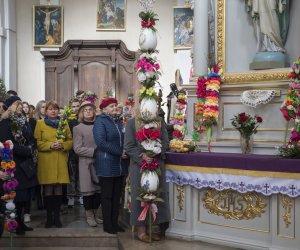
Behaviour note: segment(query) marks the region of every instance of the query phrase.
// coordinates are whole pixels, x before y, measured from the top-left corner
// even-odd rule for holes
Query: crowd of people
[[[70,118],[63,130],[63,139],[58,139],[57,135],[61,120],[61,110],[56,101],[39,101],[35,107],[27,102],[22,101],[15,91],[7,91],[9,97],[5,100],[0,100],[0,142],[10,140],[14,143],[13,155],[16,166],[15,178],[20,182],[16,189],[15,201],[18,226],[15,234],[24,235],[26,231],[34,230],[25,223],[30,222],[31,204],[33,200],[37,200],[37,209],[46,209],[45,228],[55,227],[59,228],[63,226],[61,221],[62,203],[73,208],[76,198],[84,206],[87,224],[92,227],[103,224],[103,231],[112,234],[125,231],[118,222],[125,180],[129,171],[132,184],[131,198],[132,202],[131,224],[137,227],[138,240],[149,242],[149,237],[146,231],[147,222],[136,221],[138,216],[142,209],[136,199],[138,192],[140,179],[139,162],[145,160],[151,163],[153,159],[142,153],[135,137],[135,119],[130,119],[125,130],[122,121],[122,107],[115,98],[109,97],[103,98],[98,108],[95,102],[82,98],[84,91],[78,91],[75,97],[70,100],[69,105],[74,115],[72,119]],[[165,230],[170,218],[166,184],[164,178],[164,168],[162,168],[161,182],[163,198],[166,202],[160,205],[160,211],[156,223],[163,225]],[[168,139],[166,130],[163,125],[161,129],[163,149],[159,159],[163,167],[164,154],[168,145]],[[3,191],[1,187],[7,176],[0,169],[0,196]],[[160,240],[160,235],[153,233],[152,240]],[[28,170],[33,165],[37,171]],[[1,209],[3,213],[3,203]]]

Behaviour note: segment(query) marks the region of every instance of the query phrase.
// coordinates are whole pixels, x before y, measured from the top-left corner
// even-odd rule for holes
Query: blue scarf
[[[62,119],[59,117],[57,117],[55,121],[54,119],[54,121],[50,119],[46,116],[44,119],[45,124],[54,128],[57,129],[60,121]]]

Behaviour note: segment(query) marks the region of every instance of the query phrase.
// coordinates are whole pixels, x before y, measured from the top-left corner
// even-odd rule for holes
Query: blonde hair
[[[47,103],[46,102],[45,100],[42,100],[38,102],[35,109],[34,114],[35,121],[36,120],[40,120],[41,118],[41,114],[40,110],[43,104]]]
[[[80,108],[78,115],[78,120],[81,124],[84,120],[84,117],[83,112],[85,107],[81,107],[83,108]],[[85,106],[89,106],[93,108],[93,119],[94,117],[93,121],[95,121],[96,117],[96,110],[95,106],[91,105],[87,105]]]

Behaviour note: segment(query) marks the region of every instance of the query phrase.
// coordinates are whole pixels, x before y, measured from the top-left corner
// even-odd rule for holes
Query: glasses
[[[93,112],[93,109],[85,109],[82,111],[87,112]]]

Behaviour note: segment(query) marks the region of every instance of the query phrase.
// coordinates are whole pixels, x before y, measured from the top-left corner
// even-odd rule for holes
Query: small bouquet
[[[76,116],[71,108],[66,106],[63,111],[56,133],[56,137],[57,141],[63,142],[66,138],[66,126],[68,125],[68,121],[73,119],[77,117]]]
[[[98,98],[96,94],[90,91],[84,93],[80,96],[79,100],[81,104],[82,102],[87,101],[92,103],[95,104],[95,102],[96,102]]]
[[[142,28],[149,28],[156,32],[157,31],[155,27],[154,27],[156,23],[159,19],[157,14],[150,10],[146,11],[143,11],[139,13],[139,17],[141,18],[141,24]]]
[[[291,68],[290,79],[290,88],[286,97],[282,105],[280,110],[287,121],[293,120],[295,121],[294,126],[291,132],[290,138],[287,144],[279,148],[279,155],[286,158],[300,158],[300,56],[293,64]]]
[[[236,115],[231,119],[231,123],[233,127],[239,131],[242,136],[249,137],[253,134],[257,133],[257,129],[258,127],[263,121],[262,117],[255,115],[256,116],[252,116],[244,112],[237,115]]]
[[[160,66],[156,59],[156,57],[151,55],[147,53],[143,53],[140,57],[135,66],[135,68],[137,72],[137,77],[139,82],[141,82],[144,87],[150,88],[154,86],[156,82],[154,81],[158,80],[161,73],[159,70]]]

